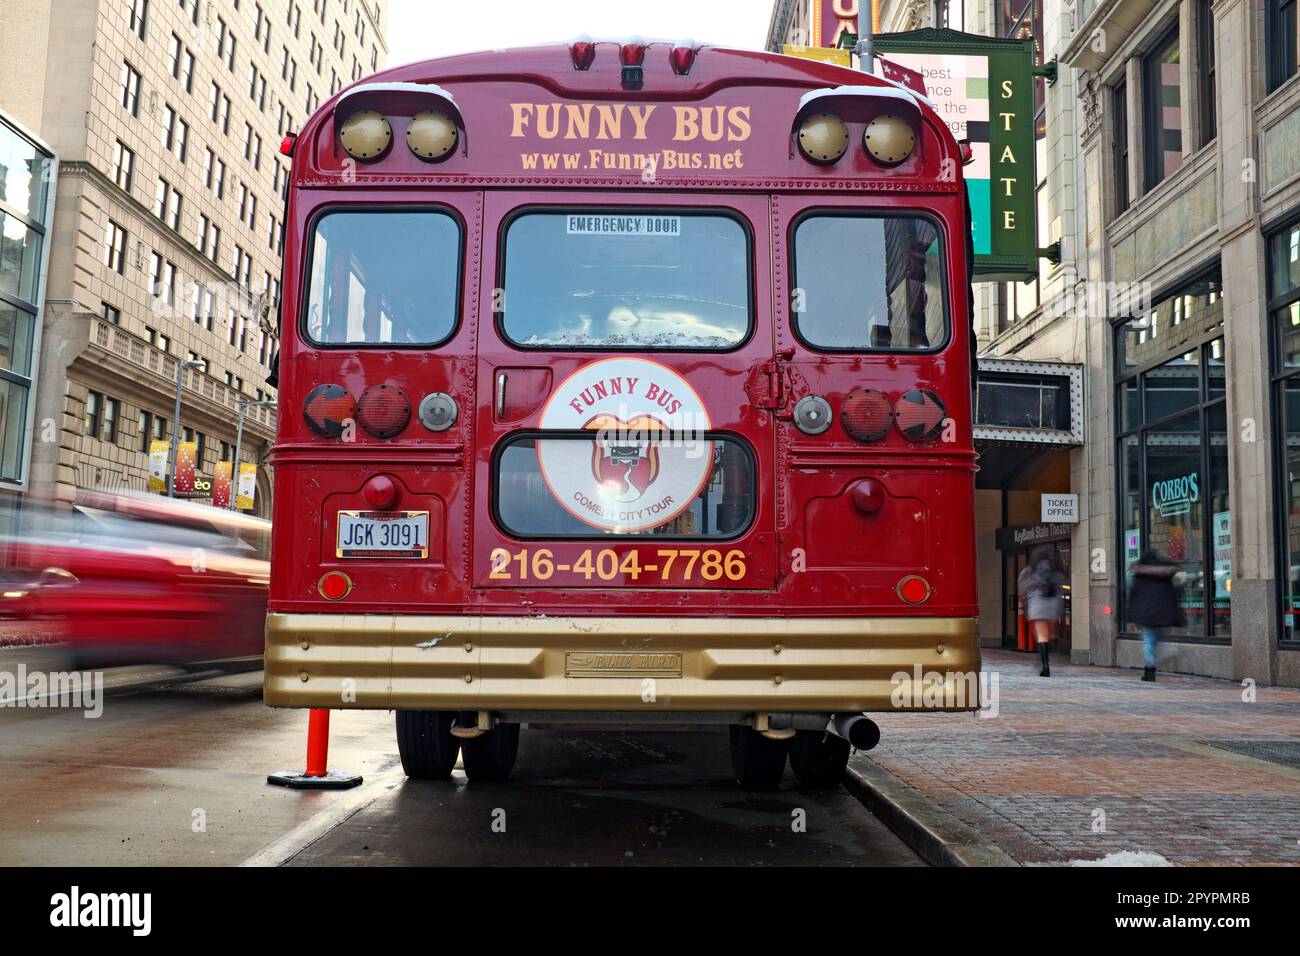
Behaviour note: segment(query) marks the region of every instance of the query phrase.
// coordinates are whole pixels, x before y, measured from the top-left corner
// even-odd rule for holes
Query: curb
[[[844,782],[848,791],[931,866],[963,867],[1018,866],[1015,860],[999,847],[985,839],[976,831],[927,799],[915,789],[870,759],[862,758],[852,762],[846,771]]]

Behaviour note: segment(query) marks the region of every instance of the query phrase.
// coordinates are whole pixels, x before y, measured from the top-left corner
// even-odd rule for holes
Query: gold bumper
[[[555,617],[269,614],[267,621],[264,696],[269,706],[382,709],[553,711],[719,711],[822,712],[974,709],[978,703],[967,695],[900,693],[899,676],[937,675],[950,689],[956,681],[976,685],[981,656],[974,618],[723,618]]]

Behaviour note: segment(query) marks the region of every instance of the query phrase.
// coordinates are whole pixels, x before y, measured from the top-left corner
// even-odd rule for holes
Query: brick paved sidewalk
[[[1242,702],[1243,688],[1234,682],[1161,674],[1155,684],[1140,682],[1140,671],[1069,665],[1053,660],[1051,678],[1038,678],[1038,656],[985,650],[984,670],[999,674],[1000,714],[992,719],[972,715],[880,714],[882,740],[872,759],[1025,865],[1097,859],[1123,850],[1156,853],[1176,865],[1300,865],[1300,768],[1212,747],[1206,741],[1270,740],[1287,744],[1293,762],[1300,757],[1300,690],[1259,687],[1253,703]],[[1103,813],[1105,830],[1094,832],[1094,822]]]

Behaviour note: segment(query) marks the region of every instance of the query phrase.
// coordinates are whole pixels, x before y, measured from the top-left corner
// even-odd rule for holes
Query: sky
[[[388,67],[455,53],[567,40],[583,34],[599,39],[638,36],[648,39],[680,40],[687,39],[745,49],[762,49],[774,0],[553,0],[388,0]]]

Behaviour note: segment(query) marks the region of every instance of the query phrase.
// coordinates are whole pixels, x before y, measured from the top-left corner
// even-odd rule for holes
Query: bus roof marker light
[[[800,151],[806,158],[815,163],[825,165],[838,161],[846,152],[849,142],[849,133],[846,125],[839,117],[829,113],[815,113],[804,120],[799,128],[797,136]]]
[[[678,75],[688,75],[695,61],[696,49],[694,42],[686,41],[672,48],[670,52],[670,62],[674,71]]]
[[[296,144],[297,134],[293,132],[287,132],[280,142],[279,151],[284,156],[292,158],[294,150]]]
[[[373,161],[384,155],[392,144],[393,135],[391,125],[385,117],[374,110],[363,109],[350,114],[339,127],[339,139],[345,151],[353,158],[364,161]]]
[[[910,157],[914,149],[916,140],[915,133],[910,123],[898,116],[890,114],[880,114],[868,123],[863,133],[863,146],[870,157],[882,166],[891,167],[899,165]]]
[[[458,130],[456,124],[447,113],[437,110],[427,110],[416,114],[412,119],[407,129],[406,140],[411,152],[421,159],[430,162],[436,162],[446,158],[455,148],[458,138]]]
[[[570,45],[570,52],[575,70],[587,71],[593,64],[596,52],[596,44],[589,38],[583,37],[573,41]]]

